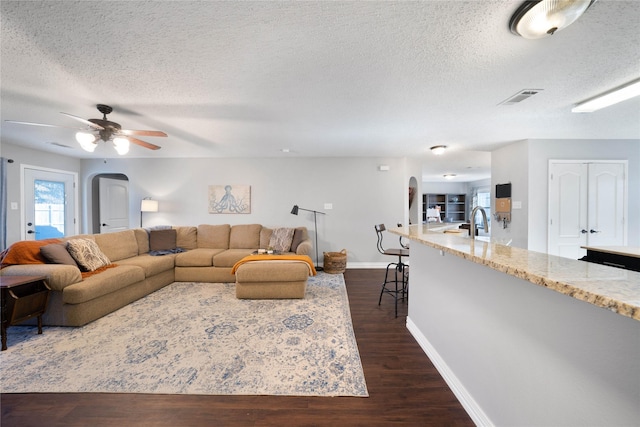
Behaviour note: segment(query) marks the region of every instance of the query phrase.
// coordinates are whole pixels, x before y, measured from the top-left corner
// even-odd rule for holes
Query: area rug
[[[239,300],[235,298],[235,283],[174,283],[81,328],[45,327],[43,335],[37,335],[37,327],[15,326],[8,329],[8,349],[0,354],[0,391],[4,393],[59,393],[63,392],[233,395],[369,396],[354,334],[343,275],[320,274],[309,279],[305,300]]]

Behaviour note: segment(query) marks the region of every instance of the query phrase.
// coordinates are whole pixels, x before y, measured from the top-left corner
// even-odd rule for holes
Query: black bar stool
[[[377,224],[375,228],[377,235],[377,248],[380,253],[384,255],[398,257],[397,262],[392,262],[387,265],[385,275],[385,279],[383,283],[379,299],[379,306],[381,303],[383,293],[386,293],[394,297],[395,303],[395,317],[397,317],[397,312],[398,300],[403,300],[408,297],[408,282],[409,266],[403,262],[403,258],[409,258],[409,249],[404,246],[400,240],[400,243],[403,248],[384,249],[383,244],[383,233],[386,229],[385,224]],[[392,266],[394,272],[391,279],[389,278],[390,268]]]

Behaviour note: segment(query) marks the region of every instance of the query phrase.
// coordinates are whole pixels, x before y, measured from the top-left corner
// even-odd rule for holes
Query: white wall
[[[516,426],[636,426],[640,417],[640,357],[640,322],[493,269],[412,241],[411,250],[412,263],[411,270],[408,327],[477,425]]]
[[[628,160],[628,246],[640,246],[640,200],[640,140],[527,140],[514,143],[492,152],[492,201],[495,201],[495,185],[512,182],[512,201],[520,201],[523,209],[512,209],[512,221],[505,230],[495,222],[492,228],[492,240],[497,241],[512,241],[511,245],[541,252],[547,252],[548,216],[548,164],[550,159],[583,160]]]
[[[423,194],[466,194],[468,190],[468,183],[464,182],[423,182]]]
[[[547,239],[548,229],[547,225],[548,181],[548,164],[550,159],[583,160],[628,160],[628,238],[627,245],[632,246],[640,246],[640,189],[640,140],[529,140],[528,145],[529,171],[529,249],[541,252],[547,252]]]
[[[508,243],[513,246],[527,249],[528,245],[528,225],[529,215],[528,208],[533,202],[529,200],[528,177],[529,164],[528,157],[528,141],[521,141],[501,148],[492,152],[491,163],[491,188],[492,206],[495,206],[495,185],[500,184],[512,183],[512,201],[520,201],[523,209],[512,209],[511,222],[505,228],[494,219],[492,220],[491,237],[495,242]]]
[[[298,217],[289,213],[295,203],[302,208],[324,211],[328,215],[318,215],[318,231],[320,262],[324,251],[347,250],[349,267],[379,266],[385,261],[376,249],[375,223],[384,223],[395,226],[397,222],[405,222],[408,217],[408,183],[413,163],[400,158],[300,158],[230,159],[208,158],[180,159],[141,159],[119,158],[107,160],[83,160],[81,180],[85,183],[83,196],[89,201],[92,197],[90,181],[96,175],[102,173],[121,173],[129,177],[131,200],[130,216],[131,227],[139,226],[139,208],[141,198],[149,196],[159,201],[159,213],[145,213],[143,226],[164,225],[196,225],[204,223],[259,223],[269,227],[306,225],[313,236],[313,215],[301,210]],[[251,186],[252,206],[250,215],[208,214],[208,185],[242,184]],[[88,203],[84,224],[90,224],[93,213]],[[390,165],[390,170],[382,172],[377,169],[380,164]],[[324,210],[324,203],[333,203],[333,210]]]
[[[7,246],[14,242],[22,239],[20,224],[21,218],[23,211],[22,207],[21,180],[20,171],[22,165],[28,165],[71,172],[80,174],[81,168],[81,161],[78,159],[26,148],[3,142],[0,145],[0,153],[2,157],[15,160],[7,165],[7,202],[9,207],[7,213]],[[19,208],[15,211],[10,208],[12,202],[17,203]]]

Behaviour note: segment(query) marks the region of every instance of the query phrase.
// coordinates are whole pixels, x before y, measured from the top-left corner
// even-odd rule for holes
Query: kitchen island
[[[388,230],[411,240],[410,275],[409,281],[410,291],[407,326],[478,425],[595,426],[638,425],[640,416],[640,273],[581,261],[562,258],[481,240],[430,231],[426,226],[414,225]]]

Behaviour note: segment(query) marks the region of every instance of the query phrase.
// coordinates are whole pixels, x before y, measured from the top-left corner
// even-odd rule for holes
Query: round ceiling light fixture
[[[511,32],[528,39],[536,39],[552,35],[556,32],[565,28],[577,20],[596,0],[527,0],[517,10],[512,17],[509,24]]]
[[[429,147],[433,154],[438,155],[442,155],[445,151],[447,147],[446,145],[437,145],[435,146]]]

